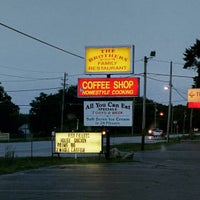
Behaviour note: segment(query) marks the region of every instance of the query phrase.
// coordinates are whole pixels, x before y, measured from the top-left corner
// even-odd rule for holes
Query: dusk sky
[[[199,17],[200,1],[196,0],[175,0],[171,1],[159,0],[52,0],[0,0],[0,81],[6,92],[12,97],[12,101],[19,106],[22,113],[27,113],[30,108],[29,104],[42,92],[49,94],[55,93],[62,87],[63,77],[65,72],[68,74],[67,79],[67,85],[77,85],[77,78],[84,77],[85,63],[85,46],[110,46],[135,45],[135,61],[134,76],[140,78],[140,96],[143,96],[143,84],[144,56],[149,56],[151,51],[156,51],[156,57],[148,60],[147,69],[147,98],[151,99],[159,103],[168,105],[168,100],[169,92],[162,89],[169,84],[169,77],[170,61],[173,61],[173,85],[172,102],[174,105],[181,104],[186,105],[187,101],[187,89],[192,87],[193,82],[192,77],[196,75],[196,71],[183,69],[183,54],[186,48],[192,46],[199,37],[200,30],[199,25]],[[2,25],[3,24],[34,37],[67,51],[77,55],[75,56],[51,47],[20,34]],[[129,77],[129,75],[124,75],[121,77]]]

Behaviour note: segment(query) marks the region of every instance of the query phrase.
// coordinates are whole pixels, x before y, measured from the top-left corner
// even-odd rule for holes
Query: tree
[[[66,105],[64,114],[65,112],[66,117],[64,123],[65,121],[65,130],[69,130],[70,131],[74,130],[83,126],[82,121],[83,123],[83,103],[84,99],[80,98],[77,97],[77,86],[70,86],[68,90],[67,91],[65,98],[65,105]],[[77,124],[79,124],[79,127],[77,127]]]
[[[56,127],[56,131],[60,131],[61,121],[61,114],[62,96],[63,92],[61,89],[58,93],[49,95],[42,93],[32,101],[31,105],[30,116],[30,127],[34,134],[34,136],[50,136],[52,130]],[[65,93],[64,116],[63,131],[70,132],[77,129],[77,123],[79,123],[79,131],[87,130],[92,131],[101,131],[103,127],[83,127],[83,117],[84,113],[83,108],[83,101],[98,101],[98,99],[92,98],[77,98],[77,86],[70,86]],[[166,123],[167,119],[168,107],[164,105],[154,102],[153,100],[147,99],[146,125],[146,129],[152,128],[155,124],[155,119],[157,127],[166,131]],[[141,133],[142,123],[142,97],[134,98],[133,128],[135,133]],[[184,106],[178,106],[174,108],[174,118],[180,125],[178,130],[188,129],[189,119],[188,109]],[[130,134],[132,127],[108,127],[111,135],[120,133],[125,134]],[[102,101],[129,101],[133,99],[127,98],[108,98],[101,98]],[[159,114],[161,111],[163,114],[161,117]],[[184,127],[180,124],[184,121]],[[186,114],[186,118],[184,119],[184,113]]]
[[[12,104],[11,98],[4,90],[3,86],[0,85],[0,128],[1,132],[8,132],[13,134],[18,132],[18,128],[20,124],[19,123],[19,107],[13,103]]]
[[[179,131],[181,133],[188,132],[189,130],[189,125],[190,121],[189,123],[190,117],[190,111],[186,106],[182,105],[178,105],[174,106],[172,110],[173,112],[172,111],[173,120],[172,124],[173,128],[173,132]],[[178,128],[178,130],[176,130],[176,125]]]
[[[30,128],[31,130],[34,134],[34,136],[50,136],[52,130],[56,127],[56,131],[60,131],[61,121],[61,113],[62,99],[63,91],[61,90],[57,92],[59,93],[48,95],[44,93],[41,93],[39,97],[37,97],[30,103],[31,107],[30,114]],[[83,115],[82,104],[82,100],[78,98],[77,97],[77,87],[75,86],[70,86],[68,90],[65,92],[64,117],[63,123],[64,131],[69,131],[73,130],[77,128],[77,120],[82,123]]]
[[[187,68],[191,68],[196,70],[198,75],[193,78],[194,83],[193,88],[200,88],[200,40],[196,39],[196,43],[192,46],[191,47],[186,49],[184,55],[185,56],[184,59],[185,63],[184,66],[185,70]],[[193,116],[192,126],[195,127],[199,127],[199,119],[198,121],[200,114],[199,109],[194,109],[196,110],[191,111],[191,113]],[[190,128],[192,128],[191,126]]]
[[[183,68],[185,69],[190,68],[195,69],[197,72],[197,76],[193,77],[194,83],[193,87],[198,88],[200,88],[200,40],[196,39],[196,43],[192,46],[191,47],[186,49],[184,55],[184,59],[185,63]]]
[[[48,95],[44,93],[40,93],[40,96],[35,98],[30,104],[31,105],[30,116],[30,128],[32,132],[33,132],[35,136],[49,136],[51,132],[54,128],[59,126],[60,119],[61,103],[61,97],[58,96],[60,95],[54,95],[52,94]]]

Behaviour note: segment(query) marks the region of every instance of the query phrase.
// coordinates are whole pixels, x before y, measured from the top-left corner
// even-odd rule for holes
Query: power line
[[[59,72],[57,71],[58,72],[53,71],[55,72],[48,71],[34,70],[26,69],[22,69],[18,67],[16,67],[5,65],[7,66],[4,65],[0,65],[0,68],[5,68],[10,70],[14,70],[26,72],[37,73],[46,73],[44,74],[48,73],[49,74],[61,73],[63,72]],[[31,67],[34,68],[35,68],[35,66]]]
[[[0,75],[3,76],[11,77],[20,78],[26,79],[29,78],[35,80],[35,78],[27,77],[20,76],[7,74],[3,74],[1,73]]]
[[[37,78],[33,79],[21,80],[3,80],[0,82],[32,82],[35,81],[33,82],[38,81],[47,81],[51,80],[49,81],[53,80],[57,80],[62,78],[60,77],[55,77],[53,78]]]
[[[63,49],[54,45],[49,43],[37,38],[32,36],[28,34],[18,30],[7,25],[0,22],[0,25],[4,27],[20,34],[34,40],[43,44],[51,47],[58,50],[66,53],[73,56],[83,59],[85,59],[85,58],[79,55]]]
[[[152,61],[163,63],[168,63],[169,65],[171,61],[161,60],[153,59]],[[184,66],[183,65],[185,64],[177,62],[173,62],[173,64],[178,65]]]
[[[50,90],[59,89],[63,89],[60,87],[57,87],[53,88],[47,88],[35,89],[31,89],[17,90],[9,90],[11,91],[8,90],[7,92],[11,92],[9,93],[14,92],[26,92],[39,91]]]
[[[185,100],[187,100],[186,96],[185,98],[174,86],[172,87],[176,92],[179,96],[180,96]]]
[[[170,64],[171,61],[163,60],[161,60],[153,59],[152,62],[157,62]],[[183,63],[177,62],[173,62],[173,64],[178,65],[184,66],[183,65],[185,64]],[[134,62],[144,61],[144,59],[140,58],[142,59],[138,59]]]
[[[61,77],[52,77],[48,78],[50,77],[44,78],[37,78],[29,77],[19,76],[15,75],[5,74],[0,73],[0,76],[12,77],[16,78],[25,79],[27,80],[22,80],[23,82],[26,81],[33,81],[48,80],[52,80],[61,79]],[[5,81],[1,81],[4,82],[16,82],[20,80],[18,80],[14,81],[16,80],[9,81],[7,80]]]
[[[173,74],[172,77],[183,78],[194,78],[194,77],[182,75],[177,75]],[[169,74],[157,73],[147,73],[150,74],[158,76],[171,76]]]
[[[162,80],[151,77],[148,76],[147,78],[155,81],[161,82],[165,83],[170,81],[166,80],[168,81],[165,80]]]

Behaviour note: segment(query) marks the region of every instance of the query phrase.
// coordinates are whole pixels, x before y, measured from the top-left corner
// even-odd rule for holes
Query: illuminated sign
[[[84,126],[116,126],[114,127],[123,126],[132,126],[133,110],[132,106],[133,102],[131,101],[85,101],[84,104]]]
[[[188,108],[200,108],[200,102],[188,102]]]
[[[78,81],[78,97],[130,97],[139,96],[139,78],[79,78]]]
[[[122,46],[120,47],[86,47],[85,52],[85,70],[86,74],[114,74],[121,73],[119,74],[126,73],[132,73],[133,71],[133,62],[134,46]]]
[[[102,135],[101,133],[87,132],[73,132],[67,133],[64,132],[60,133],[56,133],[55,138],[55,152],[58,153],[100,153],[102,150]]]
[[[200,108],[200,89],[198,88],[194,88],[196,89],[188,89],[188,108]]]

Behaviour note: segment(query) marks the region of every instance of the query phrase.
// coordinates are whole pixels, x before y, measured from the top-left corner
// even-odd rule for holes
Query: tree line
[[[1,101],[0,106],[0,126],[2,132],[10,132],[12,137],[23,136],[18,129],[23,123],[28,123],[31,131],[34,137],[50,137],[53,130],[60,131],[61,125],[61,115],[63,95],[63,91],[61,90],[54,94],[48,94],[42,93],[30,103],[31,107],[29,115],[23,115],[19,113],[19,107],[15,105],[11,102],[11,97],[9,97],[1,85],[0,90],[0,97]],[[77,97],[77,86],[70,86],[65,92],[65,101],[63,115],[63,131],[69,132],[74,131],[101,131],[102,127],[85,127],[83,123],[84,115],[83,107],[84,101],[88,100],[91,101],[97,99],[85,99]],[[166,131],[168,112],[168,106],[161,104],[147,98],[146,103],[146,123],[147,131],[151,128],[157,127]],[[140,134],[142,125],[142,107],[143,97],[136,97],[134,98],[121,98],[109,99],[110,101],[119,101],[132,100],[134,108],[133,111],[133,127],[108,127],[112,135],[113,134]],[[175,105],[172,110],[171,131],[181,133],[189,131],[190,125],[190,109],[182,105]],[[198,120],[197,120],[193,122],[194,126],[198,127]],[[100,99],[108,101],[108,99]],[[198,119],[198,117],[194,118]]]

